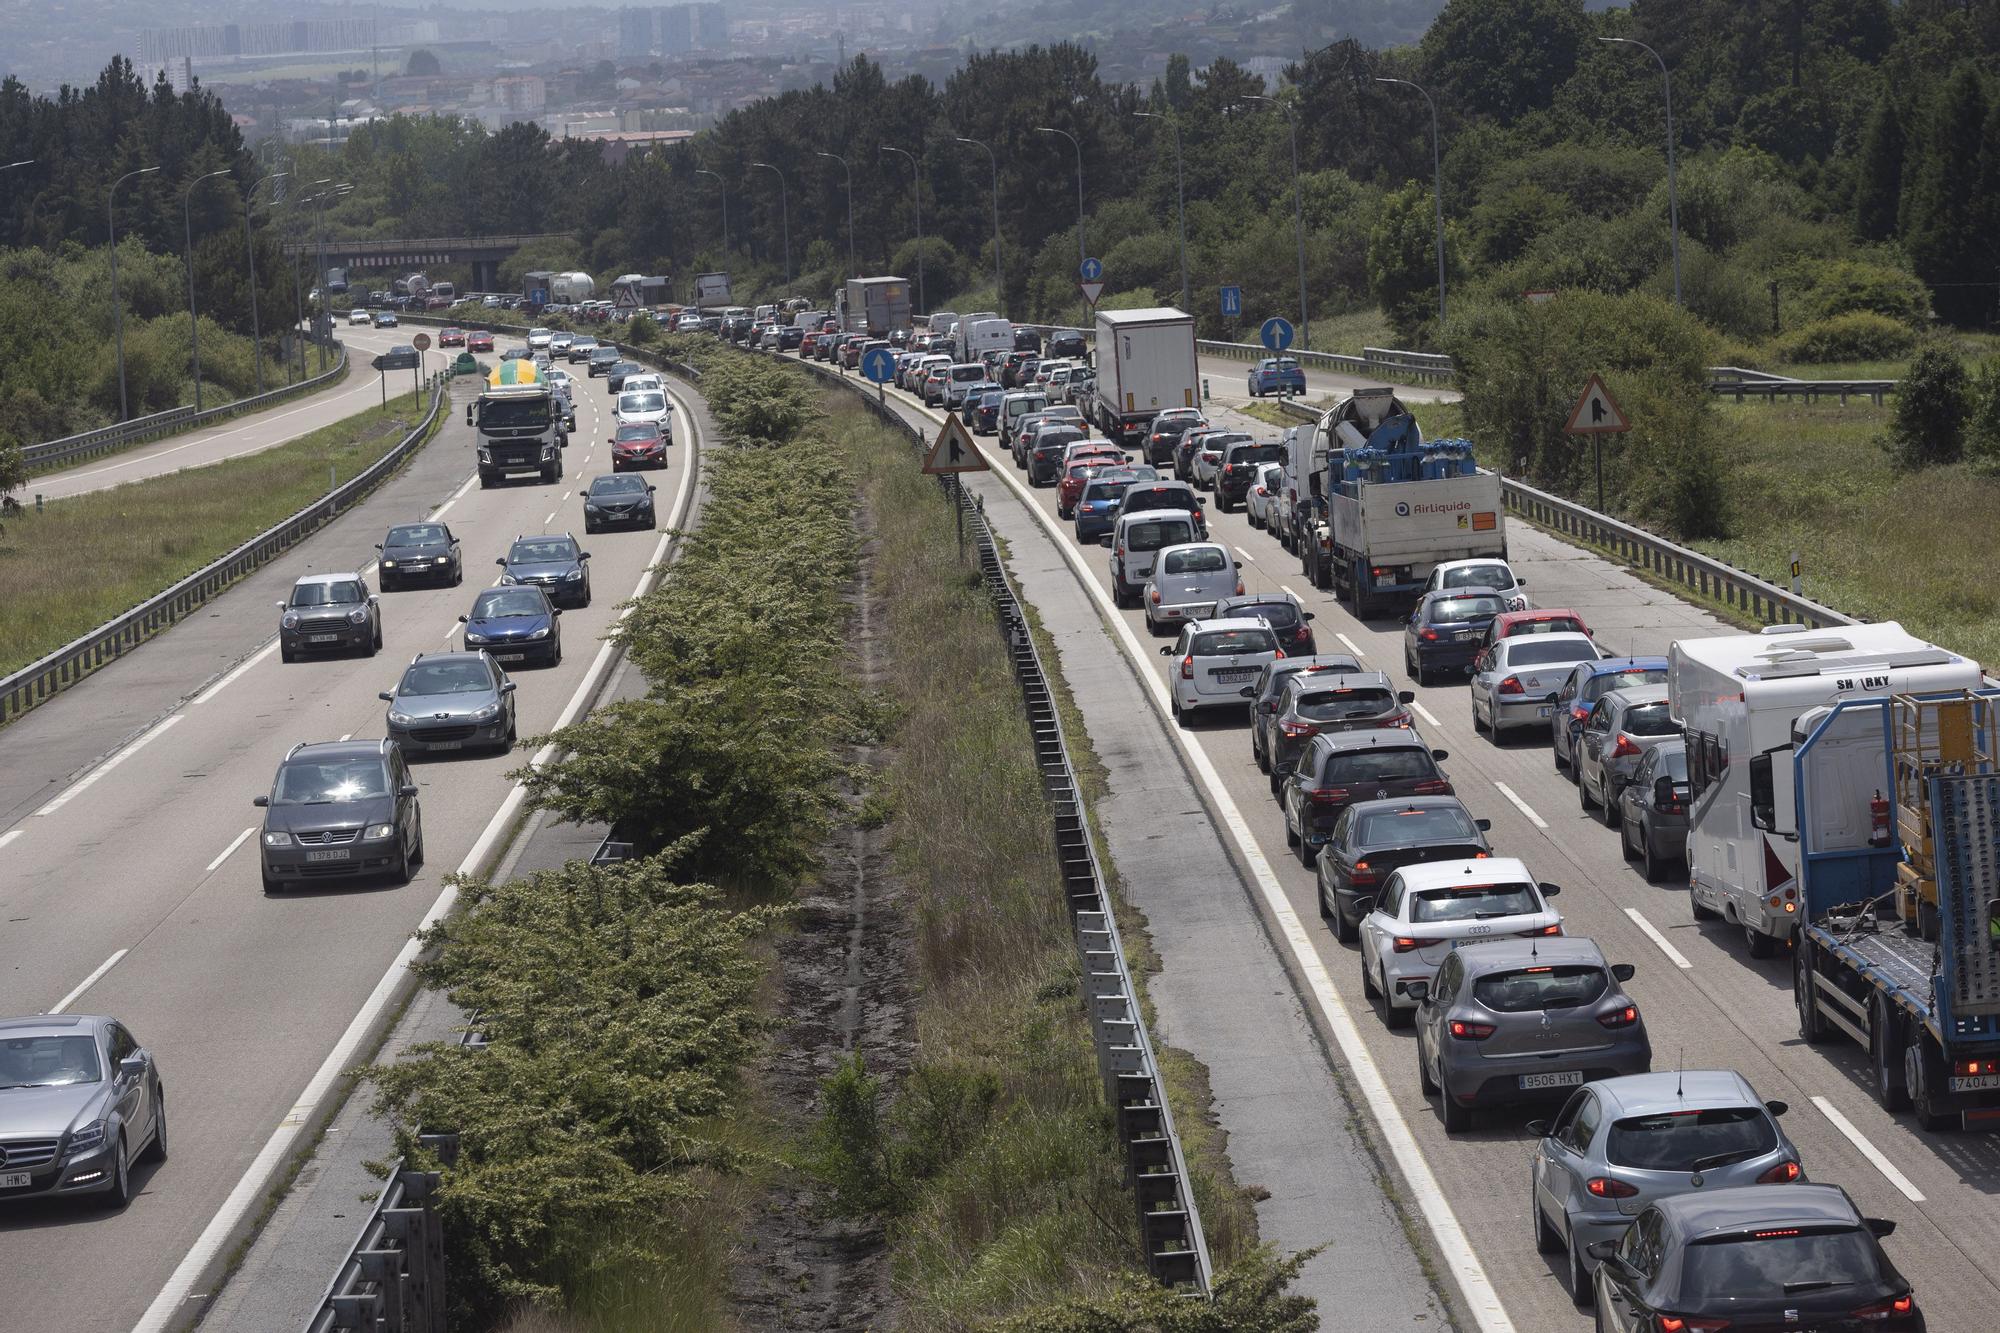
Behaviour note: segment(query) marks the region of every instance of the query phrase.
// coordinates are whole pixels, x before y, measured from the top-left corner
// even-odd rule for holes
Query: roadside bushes
[[[1917,342],[1915,332],[1907,325],[1885,315],[1868,310],[1854,310],[1809,323],[1772,341],[1770,351],[1778,359],[1786,362],[1819,363],[1884,360],[1907,355]]]

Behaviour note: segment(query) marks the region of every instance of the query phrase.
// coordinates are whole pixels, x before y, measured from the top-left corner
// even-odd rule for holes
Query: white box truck
[[[902,277],[881,276],[847,280],[842,293],[841,321],[843,330],[854,333],[866,333],[877,338],[886,338],[895,331],[909,327],[911,317],[910,284]]]
[[[1096,325],[1096,358],[1097,380],[1094,419],[1107,436],[1121,445],[1132,446],[1147,432],[1154,417],[1163,409],[1200,406],[1194,319],[1174,307],[1099,312]]]
[[[706,310],[725,308],[732,305],[730,275],[724,271],[695,275],[695,304],[699,309]]]
[[[985,353],[992,351],[1009,352],[1014,348],[1014,329],[1011,321],[995,316],[975,317],[962,317],[959,326],[958,361],[963,362],[979,362]]]

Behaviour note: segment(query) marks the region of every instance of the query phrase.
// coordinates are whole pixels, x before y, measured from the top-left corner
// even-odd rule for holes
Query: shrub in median
[[[1880,360],[1906,355],[1915,344],[1916,336],[1908,325],[1873,311],[1857,310],[1809,323],[1772,341],[1771,354],[1780,361],[1804,363]]]

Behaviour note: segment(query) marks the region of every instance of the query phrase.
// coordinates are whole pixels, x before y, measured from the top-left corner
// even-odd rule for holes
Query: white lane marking
[[[212,873],[226,861],[256,830],[256,825],[245,829],[232,840],[227,847],[206,866],[204,873]]]
[[[571,496],[572,492],[570,490],[566,490],[559,499],[559,504],[566,501]]]
[[[127,949],[119,949],[46,1012],[50,1014],[60,1014],[86,992],[130,951]]]
[[[92,786],[106,774],[121,764],[132,755],[181,721],[183,714],[174,714],[164,719],[108,759],[35,812],[37,817],[44,817],[54,813]]]
[[[135,1325],[132,1333],[163,1333],[181,1313],[197,1278],[209,1267],[244,1217],[262,1200],[275,1171],[331,1087],[354,1062],[361,1045],[391,1001],[419,951],[418,937],[450,913],[459,894],[456,885],[447,884],[284,1117]],[[473,875],[485,865],[525,802],[525,786],[514,785],[458,867],[458,875]],[[657,580],[674,531],[685,524],[694,468],[684,470],[673,504],[674,521],[662,532],[632,597],[642,596]],[[573,722],[593,693],[612,655],[614,644],[604,642],[552,731]],[[536,769],[545,766],[557,753],[551,743],[529,761]]]
[[[1358,657],[1366,657],[1365,651],[1344,633],[1336,632],[1336,637]]]
[[[455,502],[455,500],[447,500],[430,514],[431,519],[441,518],[445,512],[449,510]]]
[[[466,480],[450,499],[454,501],[464,497],[479,479],[476,472],[472,475],[468,476]]]
[[[243,662],[190,701],[190,706],[200,705],[208,700],[246,673],[260,662],[267,658],[281,646],[275,638],[264,648]]]
[[[339,742],[345,742],[351,739],[352,733],[342,734],[338,739]]]
[[[1256,558],[1250,553],[1239,546],[1232,548],[1244,559],[1256,564]]]
[[[1441,722],[1419,701],[1413,701],[1412,706],[1428,725],[1435,727],[1441,727]]]
[[[1692,970],[1693,964],[1672,945],[1663,934],[1636,908],[1626,907],[1625,913],[1669,959],[1680,970]]]
[[[1924,1203],[1926,1196],[1842,1113],[1825,1096],[1813,1095],[1810,1100],[1823,1113],[1839,1132],[1881,1172],[1883,1176],[1913,1203]]]
[[[1526,802],[1504,783],[1495,780],[1494,787],[1539,829],[1547,830],[1549,826]]]
[[[0,848],[3,848],[10,843],[22,836],[24,830],[17,828],[0,835]]]
[[[1281,591],[1298,600],[1303,601],[1298,593],[1287,585],[1281,584]]]
[[[556,515],[555,511],[551,511],[551,513],[546,516],[544,522],[544,527],[551,523]]]

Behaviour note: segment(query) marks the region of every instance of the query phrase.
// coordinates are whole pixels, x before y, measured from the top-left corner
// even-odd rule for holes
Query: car
[[[382,647],[382,626],[379,603],[359,573],[346,572],[310,575],[299,578],[286,599],[275,603],[281,612],[279,640],[282,661],[292,663],[303,653],[359,651],[370,657]]]
[[[437,345],[441,348],[457,347],[464,348],[466,340],[465,330],[455,327],[446,327],[439,332]]]
[[[750,345],[758,350],[775,351],[780,349],[782,332],[780,326],[773,322],[765,322],[755,326]]]
[[[946,365],[934,365],[925,371],[921,384],[919,394],[925,406],[943,406],[947,400],[950,380],[950,366]]]
[[[502,568],[501,585],[532,585],[542,587],[556,606],[588,607],[591,599],[591,584],[588,565],[590,554],[581,550],[571,535],[565,533],[520,536],[512,543],[507,554],[494,562]]]
[[[631,468],[664,468],[667,464],[666,448],[672,442],[666,431],[666,421],[623,423],[617,425],[610,439],[613,472],[621,472]]]
[[[610,392],[617,394],[622,392],[626,380],[648,373],[638,363],[627,360],[618,360],[609,365],[604,372]]]
[[[1587,1301],[1597,1261],[1587,1254],[1591,1244],[1621,1239],[1637,1213],[1652,1202],[1699,1189],[1729,1189],[1760,1184],[1794,1184],[1805,1180],[1801,1155],[1777,1121],[1789,1109],[1784,1101],[1763,1102],[1746,1079],[1733,1070],[1693,1070],[1631,1074],[1588,1082],[1573,1092],[1553,1120],[1531,1121],[1526,1128],[1540,1140],[1530,1157],[1531,1218],[1538,1250],[1567,1257],[1570,1287],[1578,1302]]]
[[[1408,705],[1415,698],[1409,691],[1397,691],[1387,674],[1367,671],[1334,671],[1316,667],[1287,676],[1271,710],[1263,717],[1263,763],[1274,799],[1282,796],[1284,783],[1315,736],[1345,731],[1412,726]]]
[[[1202,501],[1189,485],[1166,478],[1156,478],[1135,483],[1121,498],[1116,516],[1148,510],[1167,509],[1183,509],[1191,515],[1198,538],[1207,539],[1208,533]]]
[[[979,395],[970,414],[971,419],[968,423],[975,435],[997,435],[999,428],[1000,416],[1005,395],[1003,390],[991,389]]]
[[[387,310],[376,311],[374,318],[374,328],[393,328],[398,327],[398,317],[393,311]]]
[[[1004,446],[1012,449],[1015,429],[1021,420],[1046,408],[1049,404],[1046,395],[1035,391],[1017,391],[1003,395],[999,427],[999,441]]]
[[[595,338],[587,335],[576,335],[565,353],[569,363],[588,363],[599,348]]]
[[[1279,801],[1284,817],[1286,842],[1304,866],[1311,867],[1343,809],[1358,800],[1455,793],[1441,765],[1448,752],[1432,748],[1411,728],[1397,727],[1326,732],[1313,736],[1280,789]]]
[[[1378,892],[1385,876],[1400,866],[1440,861],[1490,858],[1489,820],[1474,818],[1455,795],[1361,801],[1347,807],[1334,824],[1315,861],[1317,905],[1320,917],[1329,922],[1335,938],[1344,945],[1357,942],[1362,901]]]
[[[1235,506],[1244,502],[1257,473],[1266,465],[1282,464],[1286,454],[1285,445],[1272,441],[1259,442],[1243,439],[1226,442],[1221,452],[1221,465],[1212,472],[1211,483],[1219,512],[1228,512]]]
[[[815,349],[822,335],[816,332],[805,332],[802,337],[800,344],[797,350],[801,359],[813,359]]]
[[[1077,505],[1089,480],[1106,469],[1121,469],[1129,462],[1122,452],[1090,445],[1086,442],[1082,448],[1073,448],[1063,465],[1063,473],[1058,484],[1057,517],[1066,521],[1073,519]]]
[[[470,331],[466,336],[466,352],[492,352],[495,346],[494,335],[489,332],[481,330]]]
[[[1526,581],[1516,575],[1507,561],[1490,557],[1481,557],[1443,562],[1434,567],[1419,595],[1472,587],[1491,589],[1501,595],[1509,611],[1531,610],[1531,604],[1525,592]]]
[[[1150,429],[1144,437],[1144,453],[1147,461],[1156,466],[1166,466],[1174,461],[1176,447],[1182,434],[1191,429],[1206,427],[1208,423],[1200,410],[1193,408],[1172,408],[1161,411],[1154,419]]]
[[[806,331],[802,328],[795,325],[788,325],[780,328],[778,350],[783,351],[795,351],[800,348],[806,335]]]
[[[542,350],[550,348],[553,335],[553,331],[545,327],[531,327],[526,336],[527,346],[532,350]]]
[[[562,661],[560,612],[541,585],[505,585],[481,589],[468,613],[459,617],[464,648],[468,651],[483,651],[502,664],[535,662],[552,668]]]
[[[1248,710],[1251,726],[1252,757],[1260,772],[1269,773],[1267,729],[1276,713],[1279,699],[1288,676],[1299,671],[1323,668],[1328,670],[1361,672],[1363,668],[1357,658],[1347,654],[1316,654],[1307,656],[1288,654],[1270,664],[1260,673],[1248,698]]]
[[[1252,528],[1270,530],[1275,512],[1276,493],[1282,483],[1283,467],[1282,463],[1266,463],[1258,466],[1244,497],[1245,517]]]
[[[428,581],[456,586],[463,580],[462,546],[446,524],[438,523],[419,523],[393,526],[376,549],[380,552],[379,580],[382,591]]]
[[[365,308],[357,307],[349,311],[348,321],[351,326],[365,326],[371,324],[372,320],[370,312]]]
[[[620,392],[615,410],[615,418],[618,426],[641,423],[658,425],[665,434],[670,428],[672,407],[664,392],[658,389],[641,389]]]
[[[843,369],[847,371],[857,370],[862,354],[877,346],[885,348],[889,345],[883,340],[872,339],[863,333],[850,338],[841,343],[837,350],[836,358]]]
[[[1223,447],[1229,443],[1250,441],[1251,437],[1245,433],[1224,428],[1202,427],[1184,432],[1176,448],[1175,463],[1177,477],[1199,487],[1207,485],[1202,470],[1202,459],[1207,456],[1210,475],[1219,464]]]
[[[588,355],[586,368],[588,377],[608,376],[614,367],[625,363],[621,355],[615,347],[597,346]]]
[[[704,324],[702,316],[698,313],[688,312],[677,317],[674,326],[675,332],[688,333],[694,333],[703,331]]]
[[[1513,636],[1575,633],[1587,636],[1594,635],[1578,613],[1568,608],[1542,608],[1523,611],[1509,611],[1495,617],[1488,627],[1481,646],[1487,646]]]
[[[1142,603],[1148,630],[1155,635],[1169,633],[1176,624],[1210,618],[1219,599],[1244,592],[1239,563],[1221,543],[1199,541],[1166,547],[1159,552]]]
[[[511,749],[516,739],[515,685],[484,650],[419,653],[406,668],[395,690],[378,695],[387,703],[386,734],[407,755],[460,752],[481,747],[503,753]]]
[[[1062,402],[1081,407],[1094,394],[1097,381],[1096,370],[1085,367],[1076,367],[1072,371],[1062,391]]]
[[[1017,332],[1017,346],[1002,359],[999,375],[999,380],[1003,387],[1012,389],[1021,387],[1027,379],[1032,377],[1032,369],[1039,361],[1039,337],[1035,347],[1024,347],[1020,345]]]
[[[1046,419],[1045,408],[1023,414],[1009,425],[1003,425],[1003,439],[1007,444],[1016,466],[1025,469],[1027,465],[1027,451],[1030,439]]]
[[[1283,590],[1233,596],[1217,602],[1216,615],[1252,615],[1264,618],[1278,636],[1281,647],[1288,656],[1313,655],[1317,650],[1312,624],[1316,614],[1305,610],[1296,595]]]
[[[1262,668],[1281,656],[1274,633],[1260,620],[1240,617],[1201,620],[1183,624],[1175,643],[1160,648],[1163,655],[1179,659],[1169,673],[1170,702],[1175,722],[1186,727],[1197,711],[1219,708],[1237,709]]]
[[[1294,357],[1268,357],[1260,360],[1251,367],[1247,375],[1247,390],[1251,397],[1262,397],[1272,393],[1288,396],[1303,396],[1306,392],[1306,382],[1302,367]]]
[[[575,335],[571,332],[558,330],[551,334],[548,346],[552,354],[565,355],[574,341]]]
[[[133,1197],[131,1166],[145,1159],[164,1163],[169,1152],[164,1087],[155,1057],[119,1020],[101,1015],[48,1013],[0,1020],[0,1190],[7,1199],[94,1196],[110,1209],[122,1209]]]
[[[1177,509],[1129,509],[1133,486],[1122,500],[1111,529],[1099,541],[1112,551],[1109,567],[1114,603],[1121,608],[1139,605],[1151,577],[1160,550],[1192,541],[1199,535],[1193,514]]]
[[[949,411],[960,411],[967,395],[976,389],[987,387],[986,374],[983,366],[975,362],[952,363],[948,368],[942,405]]]
[[[655,486],[634,477],[614,473],[593,478],[583,497],[586,534],[617,526],[632,526],[650,530],[656,528]]]
[[[1621,1239],[1594,1241],[1585,1253],[1597,1262],[1592,1291],[1603,1330],[1614,1333],[1680,1328],[1692,1333],[1724,1328],[1749,1333],[1770,1329],[1867,1330],[1871,1333],[1923,1333],[1928,1326],[1910,1285],[1881,1248],[1881,1239],[1894,1233],[1894,1221],[1863,1216],[1841,1188],[1820,1184],[1773,1184],[1688,1192],[1657,1201],[1639,1212]]]
[[[1049,357],[1083,360],[1088,358],[1088,350],[1084,334],[1074,329],[1054,329],[1047,335],[1045,351]]]
[[[643,391],[653,391],[665,394],[665,383],[663,377],[657,372],[642,368],[639,372],[626,374],[616,391],[621,394]]]
[[[956,393],[951,406],[963,424],[969,427],[975,427],[982,407],[990,396],[996,412],[1001,391],[996,383],[987,380],[983,380],[964,387]]]
[[[1560,891],[1555,885],[1538,883],[1521,860],[1504,856],[1407,864],[1392,871],[1377,894],[1361,899],[1358,938],[1364,998],[1378,1006],[1388,1027],[1406,1026],[1419,1001],[1407,988],[1412,981],[1430,982],[1438,966],[1465,944],[1517,935],[1540,945],[1563,934],[1562,917],[1548,902]]]
[[[1552,748],[1556,770],[1567,774],[1574,780],[1574,755],[1581,732],[1598,699],[1612,690],[1667,682],[1668,660],[1664,657],[1610,657],[1577,665],[1558,689],[1552,724]]]
[[[259,838],[263,887],[268,895],[316,879],[388,876],[396,883],[407,884],[425,857],[419,794],[400,747],[391,739],[295,744],[280,763],[268,794],[255,797],[252,804],[266,811]]]
[[[1095,468],[1088,476],[1073,508],[1076,541],[1080,544],[1095,543],[1109,531],[1119,503],[1125,490],[1141,479],[1154,479],[1154,470],[1146,466],[1114,465]]]
[[[1405,980],[1404,991],[1415,999],[1416,1058],[1421,1092],[1437,1097],[1446,1134],[1470,1130],[1476,1109],[1541,1103],[1565,1098],[1576,1088],[1591,1081],[1647,1073],[1653,1064],[1650,1041],[1640,1009],[1622,987],[1637,970],[1629,963],[1609,963],[1595,941],[1579,936],[1551,939],[1473,938],[1450,950],[1431,977]],[[1497,930],[1508,924],[1507,918],[1489,918],[1490,913],[1509,911],[1508,903],[1476,898],[1496,904],[1478,909],[1473,920]],[[1457,914],[1464,899],[1452,896],[1438,904]]]
[[[1671,738],[1680,738],[1681,728],[1670,715],[1666,684],[1630,687],[1612,691],[1599,698],[1579,738],[1574,763],[1581,807],[1586,814],[1597,808],[1606,827],[1617,827],[1622,788],[1633,779],[1645,752]]]
[[[1525,727],[1539,730],[1550,725],[1560,684],[1576,663],[1598,660],[1601,655],[1589,636],[1577,633],[1517,635],[1484,648],[1473,664],[1471,683],[1471,708],[1474,730],[1488,729],[1497,743],[1508,730]]]
[[[1403,630],[1403,652],[1406,671],[1420,685],[1429,685],[1437,672],[1469,672],[1481,651],[1480,644],[1489,622],[1502,612],[1506,602],[1497,590],[1481,587],[1455,587],[1451,589],[1423,593]]]
[[[1089,437],[1074,422],[1044,419],[1028,434],[1024,455],[1029,484],[1034,487],[1057,485],[1061,480],[1064,461],[1072,445],[1087,442]]]
[[[1621,851],[1627,859],[1640,861],[1647,882],[1657,882],[1664,877],[1669,866],[1678,862],[1685,869],[1690,789],[1685,741],[1677,735],[1649,748],[1630,781],[1621,787],[1619,817]]]
[[[1227,431],[1208,431],[1201,434],[1197,445],[1190,455],[1190,469],[1193,483],[1199,488],[1214,491],[1217,487],[1222,466],[1227,455],[1235,446],[1255,444],[1250,436],[1241,432]],[[1281,447],[1272,444],[1270,451],[1275,456],[1281,457],[1283,452]],[[1218,495],[1218,509],[1223,507]]]

